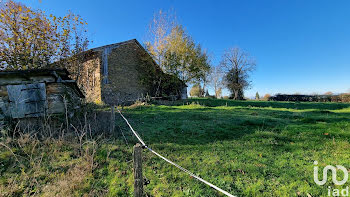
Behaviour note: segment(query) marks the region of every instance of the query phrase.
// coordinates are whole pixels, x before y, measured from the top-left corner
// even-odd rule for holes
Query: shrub
[[[263,100],[269,100],[271,96],[270,94],[265,94],[263,98]]]
[[[341,102],[350,102],[350,93],[343,93],[345,94],[340,94],[339,97]]]
[[[193,97],[200,97],[202,93],[202,89],[201,85],[197,84],[198,85],[193,85],[190,91],[190,96]]]

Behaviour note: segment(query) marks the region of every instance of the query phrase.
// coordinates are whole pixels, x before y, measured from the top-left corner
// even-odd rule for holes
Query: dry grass
[[[57,196],[70,196],[74,194],[74,191],[78,190],[83,188],[86,181],[92,175],[90,162],[86,161],[82,161],[82,162],[69,168],[69,169],[66,173],[61,175],[57,174],[57,178],[43,187],[42,192],[42,196],[48,196],[46,197]]]
[[[84,195],[93,196],[99,191],[89,190],[90,184],[90,180],[97,165],[94,159],[97,150],[99,146],[97,141],[101,140],[101,136],[95,135],[93,129],[98,127],[91,125],[99,120],[92,121],[90,117],[96,117],[96,115],[90,115],[88,120],[87,112],[83,114],[79,120],[75,117],[75,121],[70,120],[68,126],[65,125],[67,118],[62,118],[64,123],[58,125],[59,121],[55,120],[50,117],[46,117],[35,124],[30,124],[23,122],[19,122],[11,129],[7,128],[1,131],[0,136],[0,197],[11,196],[81,196],[83,190]]]
[[[96,153],[97,143],[94,141],[82,141],[81,138],[69,139],[55,139],[53,138],[42,141],[28,134],[22,134],[18,137],[5,139],[6,143],[1,143],[2,148],[0,148],[1,152],[0,156],[2,161],[1,164],[7,168],[7,172],[4,173],[0,183],[0,196],[19,196],[17,195],[34,196],[40,195],[49,196],[75,196],[75,191],[88,186],[88,178],[92,176],[92,173],[96,165],[94,161],[94,154]]]

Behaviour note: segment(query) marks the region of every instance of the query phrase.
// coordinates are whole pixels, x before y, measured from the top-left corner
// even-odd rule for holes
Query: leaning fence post
[[[110,128],[110,134],[113,134],[114,133],[115,125],[115,107],[114,104],[111,108],[111,113]]]
[[[134,197],[143,197],[143,184],[142,167],[142,154],[141,156],[142,150],[142,146],[138,143],[134,146],[133,151],[133,164],[134,182]]]

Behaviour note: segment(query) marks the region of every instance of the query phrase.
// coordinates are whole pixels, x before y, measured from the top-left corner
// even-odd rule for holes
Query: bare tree
[[[217,98],[222,98],[222,87],[219,87],[215,92],[216,99]]]
[[[221,65],[219,65],[215,67],[212,67],[209,78],[210,82],[210,84],[214,89],[216,99],[217,97],[218,99],[221,95],[221,93],[224,83],[223,79],[224,73]]]
[[[148,31],[146,36],[146,40],[145,44],[147,49],[159,66],[164,70],[164,66],[166,47],[168,42],[168,38],[167,38],[173,29],[177,24],[176,16],[175,15],[173,11],[165,12],[163,10],[160,10],[154,15],[153,19],[149,25]]]
[[[163,11],[164,10],[159,10],[159,12],[155,13],[152,20],[149,25],[144,44],[147,50],[150,54],[155,62],[156,62],[164,72],[166,70],[165,65],[166,48],[168,43],[168,37],[174,27],[177,24],[175,14],[172,12],[168,13]],[[158,95],[160,87],[162,83],[162,78],[157,79],[158,86],[155,95]]]
[[[248,88],[251,84],[251,81],[249,81],[249,76],[251,72],[255,70],[256,66],[255,60],[246,52],[238,47],[234,47],[226,50],[222,58],[221,63],[226,72],[225,76],[226,86],[231,92],[234,100],[244,100],[244,90]]]
[[[202,49],[201,45],[196,43],[188,33],[186,32],[184,27],[177,22],[173,11],[165,12],[161,10],[155,14],[153,20],[150,24],[147,39],[145,43],[147,49],[153,58],[165,73],[176,76],[185,83],[190,83],[194,84],[199,83],[203,84],[203,91],[204,91],[208,80],[208,75],[210,68],[210,60],[207,51]],[[159,87],[163,83],[160,78],[158,81]],[[205,92],[202,91],[203,96]]]

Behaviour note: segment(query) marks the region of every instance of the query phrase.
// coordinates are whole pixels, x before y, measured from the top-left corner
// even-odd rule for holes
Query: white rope
[[[123,119],[124,119],[132,131],[133,133],[139,141],[143,146],[147,146],[146,145],[141,138],[137,133],[132,127],[129,123],[128,121],[123,115],[118,108],[118,111]]]
[[[230,197],[235,197],[235,196],[220,188],[207,181],[203,179],[186,169],[168,159],[156,152],[150,148],[146,145],[138,134],[132,127],[129,123],[127,119],[124,117],[120,111],[119,109],[118,111],[123,119],[124,119],[133,133],[137,138],[142,145],[150,151],[162,159],[178,168],[183,171],[190,175],[190,176],[195,178],[200,181],[215,189],[220,192]]]

